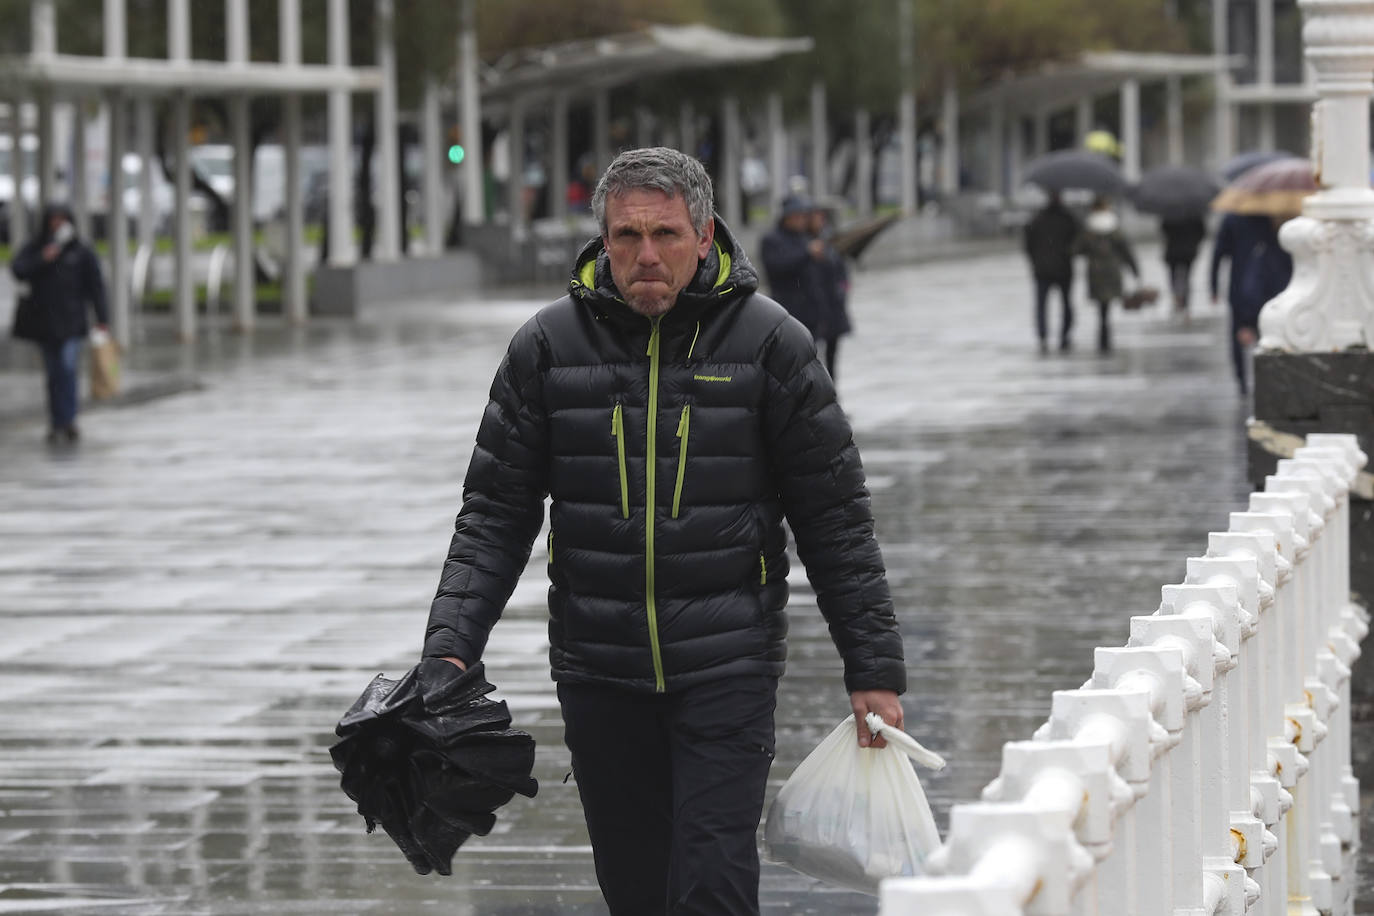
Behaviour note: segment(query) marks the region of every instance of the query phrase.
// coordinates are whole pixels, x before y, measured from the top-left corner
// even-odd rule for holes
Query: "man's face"
[[[636,312],[647,317],[660,317],[673,307],[679,294],[695,275],[700,259],[705,256],[713,241],[714,221],[708,221],[705,233],[699,236],[693,226],[683,196],[670,197],[659,190],[637,189],[607,197],[605,211],[606,231],[603,242],[608,253],[613,281],[628,305]]]
[[[808,232],[810,228],[811,216],[809,211],[798,211],[785,215],[782,221],[782,225],[785,230],[793,233],[804,234]]]

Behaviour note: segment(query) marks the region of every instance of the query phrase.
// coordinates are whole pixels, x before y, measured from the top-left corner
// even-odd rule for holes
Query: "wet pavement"
[[[373,311],[356,323],[317,322],[307,332],[209,335],[192,354],[149,346],[133,376],[180,393],[87,412],[78,448],[43,446],[41,422],[12,391],[0,436],[0,914],[602,914],[546,660],[543,559],[536,554],[484,659],[518,723],[537,737],[539,796],[503,807],[495,831],[460,850],[452,878],[416,877],[385,835],[366,835],[327,758],[334,722],[376,672],[397,676],[415,662],[489,380],[511,333],[545,297],[412,305]],[[838,386],[863,453],[910,662],[907,729],[951,761],[947,771],[922,776],[942,830],[952,801],[973,798],[996,773],[1002,741],[1028,737],[1047,714],[1051,690],[1077,686],[1090,674],[1093,646],[1123,644],[1130,614],[1146,613],[1244,498],[1244,406],[1231,382],[1220,311],[1204,303],[1187,327],[1157,310],[1117,317],[1118,352],[1103,358],[1090,350],[1096,317],[1080,304],[1076,351],[1039,357],[1032,344],[1027,271],[1018,255],[998,254],[857,274],[852,302],[856,332],[841,348]],[[847,709],[838,660],[801,573],[793,572],[791,659],[781,692],[772,792]],[[765,865],[762,896],[767,913],[874,914],[877,902]],[[1141,255],[1160,281],[1156,250]],[[11,369],[5,382],[38,379]]]

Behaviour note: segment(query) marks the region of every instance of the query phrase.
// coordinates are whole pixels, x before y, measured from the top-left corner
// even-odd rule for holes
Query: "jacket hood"
[[[663,318],[683,317],[695,320],[704,310],[725,299],[735,299],[752,293],[758,289],[758,274],[743,249],[721,218],[716,214],[714,241],[705,258],[701,259],[695,276],[678,296],[677,303]],[[600,236],[589,241],[578,255],[569,284],[569,293],[575,300],[588,304],[599,313],[612,318],[643,320],[624,301],[612,278],[608,257]]]
[[[1094,210],[1088,214],[1085,220],[1085,226],[1089,231],[1101,234],[1109,234],[1116,231],[1120,225],[1120,221],[1117,215],[1109,210]]]

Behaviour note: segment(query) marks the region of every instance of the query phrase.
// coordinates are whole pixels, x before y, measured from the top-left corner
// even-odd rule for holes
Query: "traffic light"
[[[451,163],[456,165],[461,163],[465,156],[465,152],[464,148],[461,144],[455,143],[448,148],[448,158]]]

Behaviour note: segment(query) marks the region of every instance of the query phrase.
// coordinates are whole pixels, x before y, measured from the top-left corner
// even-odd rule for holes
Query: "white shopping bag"
[[[923,875],[926,856],[938,849],[941,841],[921,784],[908,758],[933,769],[943,768],[946,761],[871,712],[865,719],[871,732],[887,740],[886,748],[858,747],[855,719],[849,715],[800,764],[772,802],[767,815],[764,835],[765,855],[771,861],[825,881],[874,895],[882,878]]]

